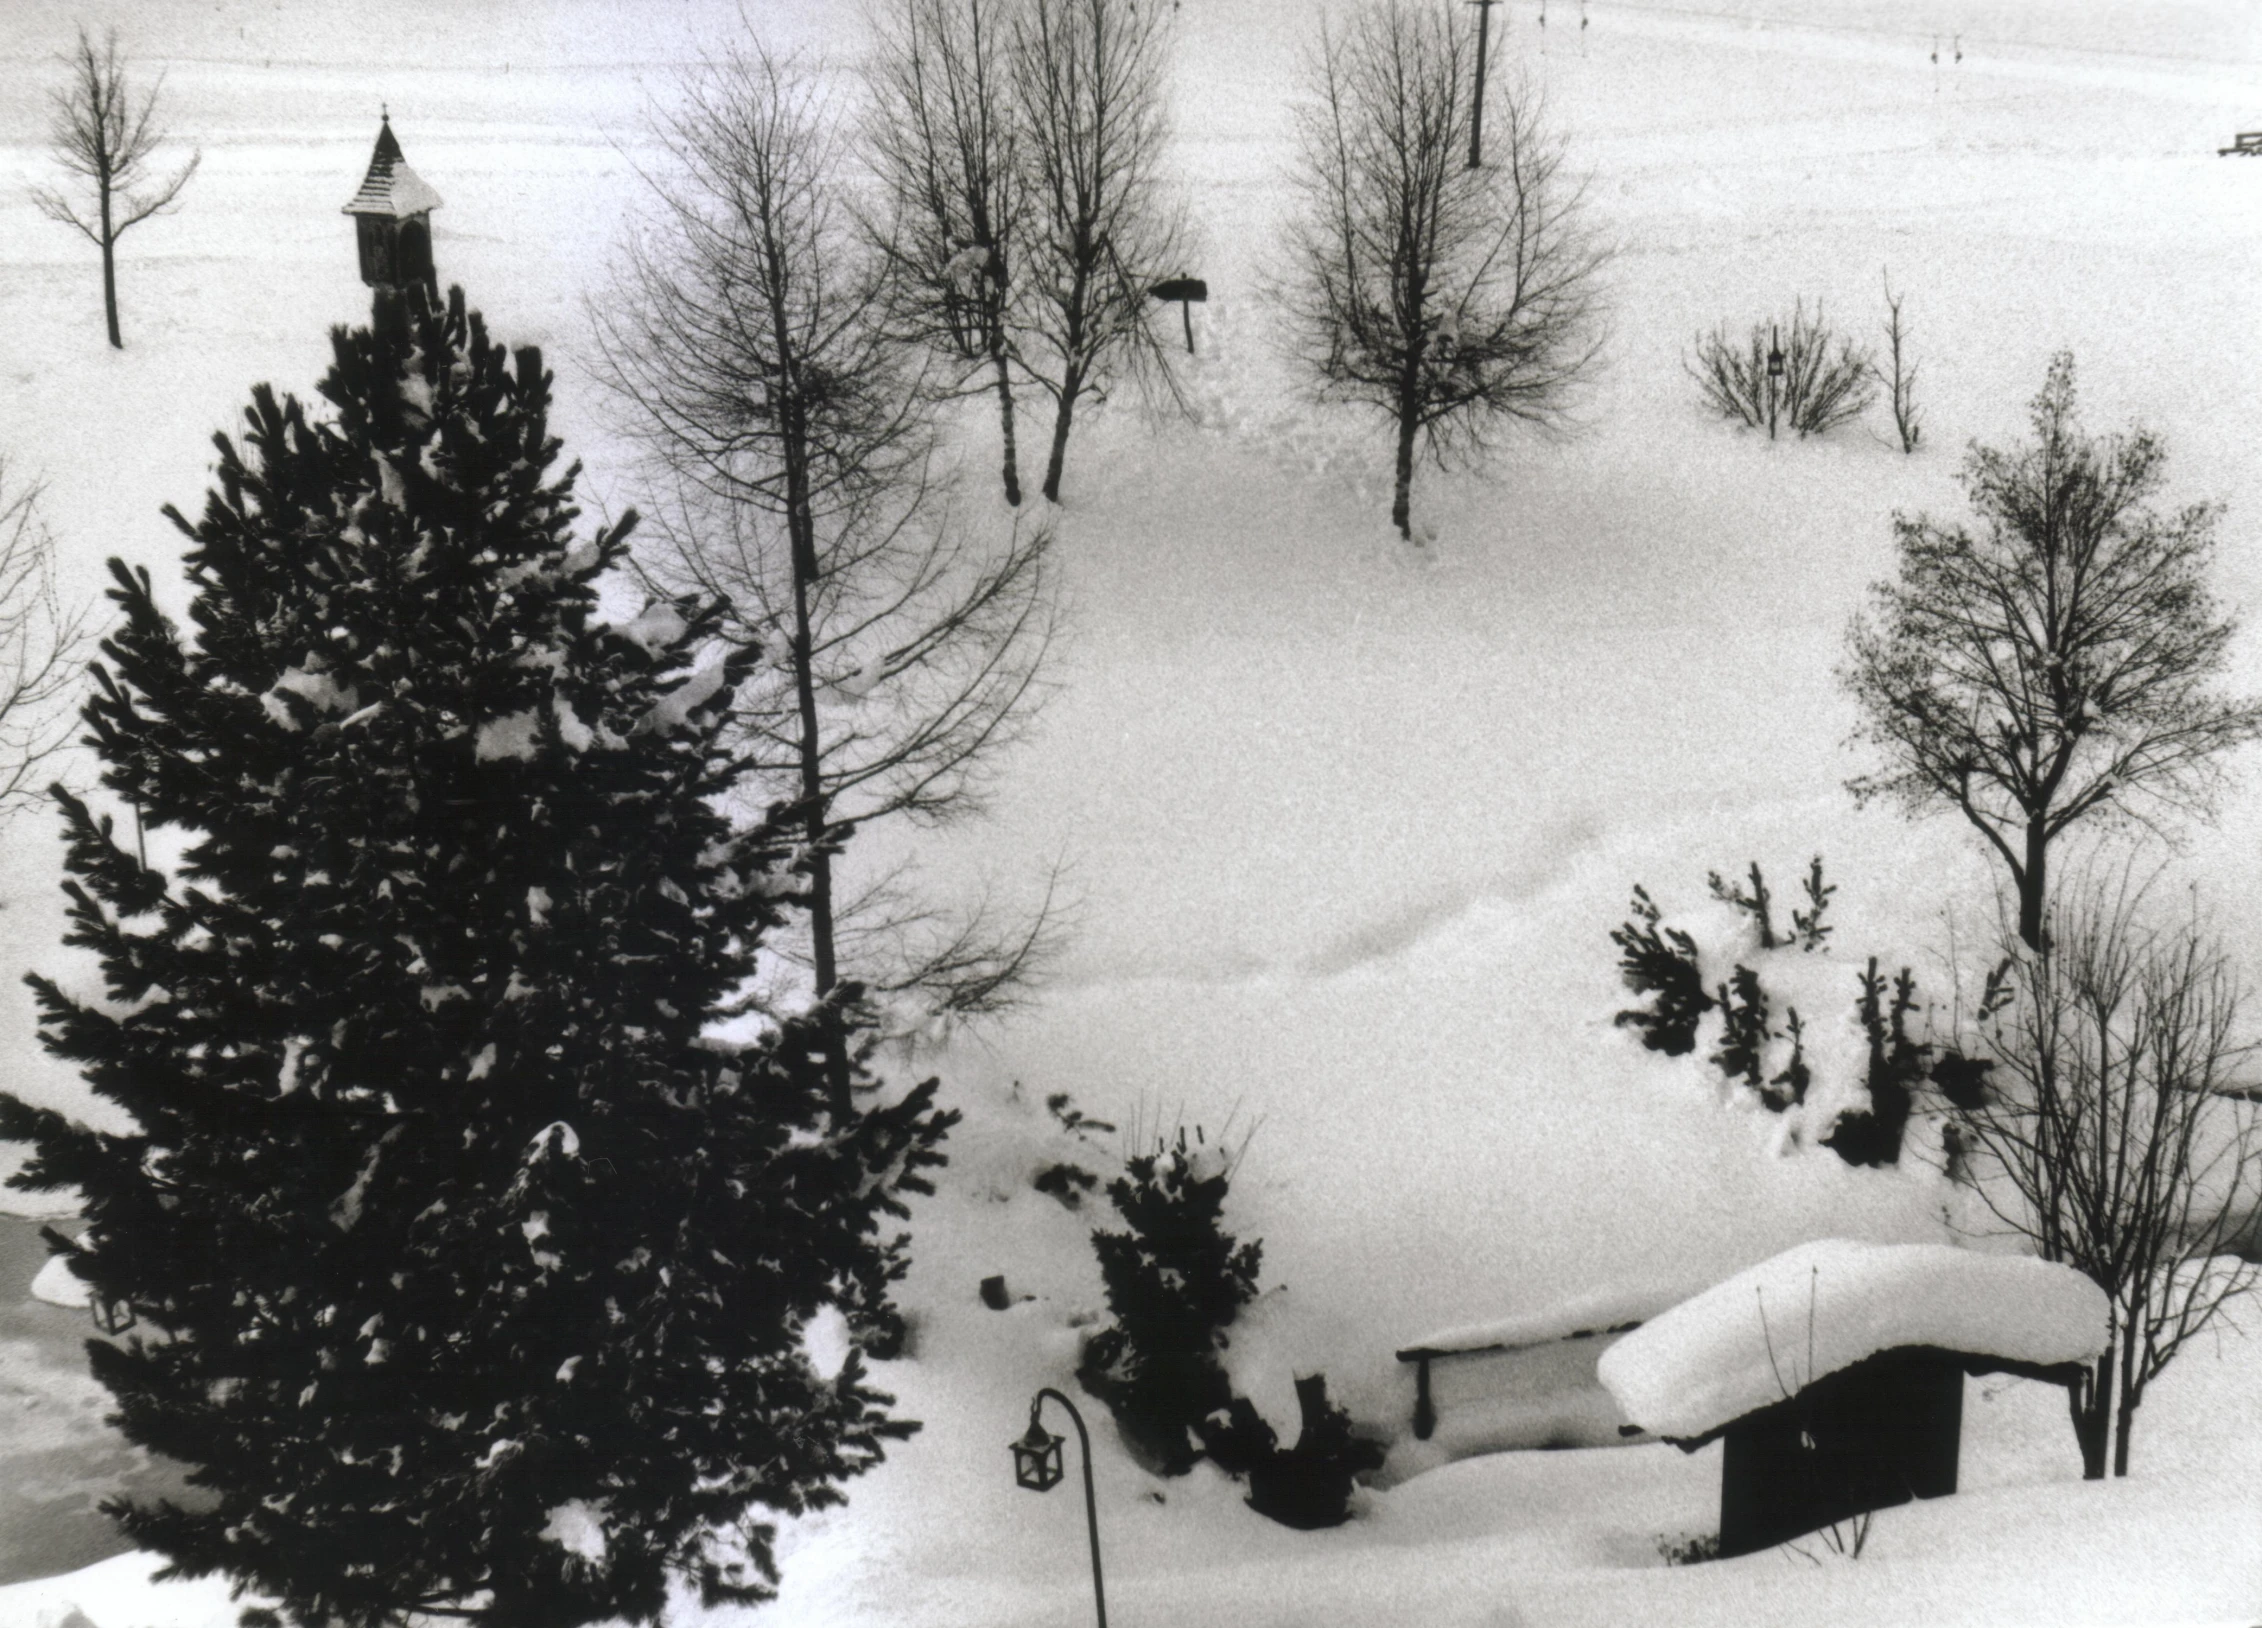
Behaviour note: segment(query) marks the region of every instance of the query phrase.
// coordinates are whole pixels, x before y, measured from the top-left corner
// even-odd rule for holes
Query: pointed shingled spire
[[[439,194],[407,166],[386,114],[381,115],[381,126],[367,174],[353,198],[342,208],[345,213],[398,219],[426,212],[443,204]]]

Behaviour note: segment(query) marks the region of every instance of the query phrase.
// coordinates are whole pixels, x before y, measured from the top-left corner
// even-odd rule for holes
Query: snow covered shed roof
[[[2108,1306],[2103,1292],[2072,1268],[2028,1257],[1985,1255],[1940,1245],[1878,1245],[1831,1239],[1795,1247],[1681,1303],[1628,1334],[1602,1356],[1597,1375],[1632,1423],[1670,1440],[1709,1438],[1737,1420],[1780,1403],[1815,1381],[1886,1350],[1925,1346],[2025,1368],[2049,1368],[2092,1359],[2106,1344]]]
[[[368,171],[355,195],[341,210],[350,214],[401,218],[430,211],[444,202],[438,193],[405,164],[400,147],[385,116],[381,124]]]

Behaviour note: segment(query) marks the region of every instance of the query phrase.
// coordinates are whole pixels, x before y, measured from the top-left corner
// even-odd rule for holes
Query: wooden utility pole
[[[1471,140],[1468,168],[1473,169],[1481,167],[1482,120],[1488,51],[1489,11],[1500,0],[1469,0],[1479,11],[1479,26],[1475,70],[1474,102],[1472,107]]]

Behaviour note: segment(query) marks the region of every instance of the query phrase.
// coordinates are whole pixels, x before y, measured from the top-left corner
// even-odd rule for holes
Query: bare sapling
[[[1884,287],[1888,315],[1885,328],[1888,362],[1876,372],[1878,382],[1885,385],[1896,430],[1903,454],[1914,454],[1922,440],[1921,416],[1913,395],[1918,369],[1907,353],[1902,296],[1893,292],[1888,275]]]

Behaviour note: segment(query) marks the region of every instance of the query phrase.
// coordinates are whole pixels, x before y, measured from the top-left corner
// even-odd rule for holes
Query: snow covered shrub
[[[547,417],[551,381],[536,350],[499,347],[453,290],[445,307],[381,298],[371,328],[334,332],[324,417],[259,386],[241,443],[220,437],[217,486],[188,535],[189,633],[167,618],[149,573],[113,564],[121,620],[83,713],[111,799],[180,834],[152,864],[96,801],[63,796],[73,945],[101,958],[106,988],[89,994],[34,976],[44,1039],[115,1110],[115,1131],[0,1095],[0,1134],[36,1144],[17,1186],[84,1193],[87,1234],[54,1242],[111,1317],[155,1332],[90,1352],[130,1440],[190,1466],[198,1505],[110,1503],[130,1540],[189,1577],[223,1573],[298,1624],[360,1628],[447,1617],[500,1626],[650,1619],[685,1585],[713,1602],[767,1599],[777,1576],[766,1512],[821,1508],[916,1425],[893,1416],[854,1348],[822,1372],[803,1337],[818,1319],[884,1329],[902,1245],[881,1240],[955,1116],[933,1108],[934,1083],[845,1118],[834,1109],[825,1059],[861,1025],[841,1003],[740,1042],[714,1034],[803,882],[790,832],[734,829],[720,811],[742,766],[717,740],[750,653],[717,639],[721,607],[697,600],[655,605],[624,626],[599,621],[597,578],[624,558],[627,521],[582,539]]]
[[[1926,1014],[1911,970],[1886,978],[1876,956],[1852,965],[1827,953],[1835,927],[1825,919],[1834,893],[1819,856],[1810,861],[1787,931],[1778,925],[1776,900],[1756,862],[1733,884],[1716,872],[1707,877],[1712,906],[1704,915],[1671,922],[1643,887],[1634,888],[1631,919],[1612,931],[1623,982],[1641,1001],[1615,1014],[1616,1024],[1636,1030],[1646,1048],[1676,1058],[1699,1052],[1719,1080],[1785,1119],[1786,1140],[1819,1142],[1853,1165],[1885,1165],[1898,1161],[1908,1125],[1929,1091],[1934,1107],[1979,1099],[1988,1062],[1968,1059],[1953,1047],[1921,1039],[1914,1021]],[[1990,975],[1981,1008],[1991,1013],[2002,1004],[2005,967]]]
[[[1231,1388],[1217,1355],[1235,1315],[1256,1295],[1262,1242],[1241,1243],[1225,1230],[1221,1214],[1230,1183],[1231,1162],[1226,1148],[1208,1144],[1197,1126],[1193,1145],[1181,1127],[1174,1142],[1126,1160],[1126,1173],[1109,1184],[1108,1195],[1127,1226],[1125,1231],[1096,1230],[1092,1237],[1114,1322],[1088,1342],[1078,1374],[1086,1389],[1108,1403],[1133,1450],[1166,1475],[1184,1474],[1196,1460],[1194,1434],[1209,1415],[1232,1404]]]
[[[1630,908],[1634,917],[1610,933],[1619,948],[1621,973],[1627,988],[1637,995],[1651,997],[1646,1004],[1617,1012],[1614,1023],[1637,1030],[1646,1048],[1676,1057],[1694,1050],[1698,1022],[1714,1003],[1705,989],[1696,944],[1684,930],[1660,927],[1661,911],[1641,885],[1635,885]]]
[[[1730,339],[1724,324],[1697,337],[1695,354],[1683,363],[1709,404],[1717,413],[1753,428],[1767,428],[1772,439],[1780,422],[1805,439],[1860,416],[1874,398],[1876,389],[1870,353],[1827,328],[1819,305],[1810,317],[1802,301],[1796,302],[1790,322],[1754,323],[1744,345]]]
[[[1097,1188],[1099,1177],[1082,1165],[1069,1160],[1052,1160],[1039,1167],[1032,1183],[1036,1191],[1046,1194],[1070,1210],[1080,1209],[1084,1197]],[[1046,1097],[1046,1108],[1060,1127],[1072,1137],[1089,1142],[1100,1132],[1112,1132],[1117,1128],[1113,1123],[1091,1117],[1074,1106],[1069,1092],[1053,1092]]]

